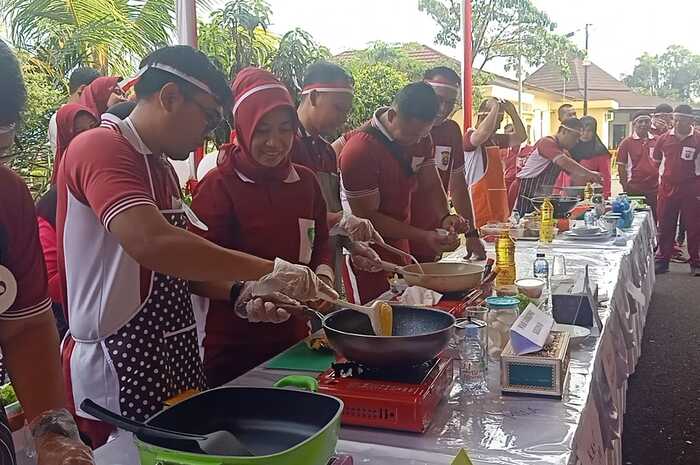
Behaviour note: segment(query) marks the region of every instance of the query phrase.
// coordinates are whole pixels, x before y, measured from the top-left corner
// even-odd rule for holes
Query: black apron
[[[531,178],[520,179],[518,196],[515,207],[521,217],[535,210],[534,206],[528,198],[533,198],[545,194],[543,191],[544,186],[553,186],[561,172],[561,168],[551,161],[546,169],[541,173],[535,177]]]

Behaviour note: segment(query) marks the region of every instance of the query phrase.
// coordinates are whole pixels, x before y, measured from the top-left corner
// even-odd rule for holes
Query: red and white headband
[[[6,134],[15,131],[16,127],[16,122],[15,124],[14,122],[4,126],[0,126],[0,134]]]
[[[269,84],[265,84],[254,87],[246,91],[237,98],[235,102],[232,111],[233,116],[241,104],[249,97],[259,92],[271,89],[282,89],[284,92],[289,93],[288,89],[282,84],[271,83]]]
[[[326,82],[324,83],[317,83],[311,84],[304,86],[302,90],[301,95],[305,95],[309,94],[314,91],[318,92],[329,93],[345,93],[354,94],[353,88],[344,82]]]
[[[425,82],[431,86],[435,88],[445,88],[459,92],[460,88],[459,86],[437,81],[433,81],[427,80]]]
[[[203,82],[171,66],[160,63],[152,63],[142,68],[132,77],[121,81],[119,84],[123,91],[127,91],[137,83],[144,73],[150,69],[157,69],[168,73],[178,77],[191,84],[203,91],[211,95],[214,95],[210,88]]]

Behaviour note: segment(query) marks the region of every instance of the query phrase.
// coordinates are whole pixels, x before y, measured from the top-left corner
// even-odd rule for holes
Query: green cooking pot
[[[231,431],[256,456],[213,456],[191,451],[175,450],[166,439],[162,442],[146,441],[136,435],[136,444],[139,452],[141,465],[326,465],[334,454],[338,439],[343,403],[338,398],[312,392],[279,388],[286,385],[314,390],[318,386],[314,377],[292,376],[283,379],[272,388],[224,387],[203,392],[161,412],[147,421],[149,425],[190,433],[200,434],[223,429]]]

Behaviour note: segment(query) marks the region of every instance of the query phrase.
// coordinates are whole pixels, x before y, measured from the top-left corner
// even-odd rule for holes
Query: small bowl
[[[546,284],[544,280],[537,278],[527,278],[525,279],[520,279],[515,281],[515,285],[517,286],[518,290],[524,294],[528,297],[533,299],[537,299],[542,296],[543,290]]]
[[[495,289],[497,296],[502,297],[508,297],[515,296],[518,294],[518,290],[517,286],[513,285],[502,285],[504,286],[499,286],[495,288]]]

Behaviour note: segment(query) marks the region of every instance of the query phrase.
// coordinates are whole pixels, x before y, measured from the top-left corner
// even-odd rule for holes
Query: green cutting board
[[[295,345],[273,358],[266,364],[266,368],[273,369],[299,371],[322,372],[328,369],[335,360],[335,354],[331,351],[315,351],[310,349],[303,340]]]

